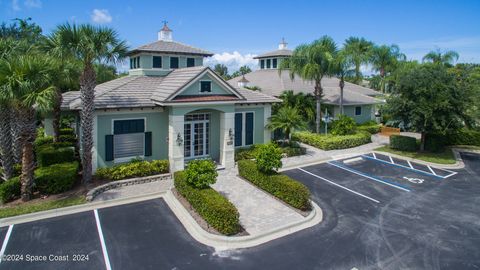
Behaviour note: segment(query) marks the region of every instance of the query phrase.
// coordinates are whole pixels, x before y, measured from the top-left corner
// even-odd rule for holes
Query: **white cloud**
[[[19,3],[18,0],[12,0],[12,9],[15,11],[19,11],[20,9]]]
[[[24,3],[24,5],[28,8],[40,8],[42,7],[42,3],[41,0],[25,0]]]
[[[91,18],[93,22],[102,24],[105,23],[110,23],[112,20],[112,16],[110,15],[108,10],[104,9],[94,9],[91,15]]]
[[[251,70],[257,69],[258,60],[252,59],[257,55],[251,54],[245,54],[243,55],[236,51],[232,52],[234,53],[224,52],[219,54],[215,54],[211,57],[205,60],[205,64],[212,67],[216,64],[222,64],[226,65],[230,74],[239,69],[240,67],[246,65],[253,69]]]

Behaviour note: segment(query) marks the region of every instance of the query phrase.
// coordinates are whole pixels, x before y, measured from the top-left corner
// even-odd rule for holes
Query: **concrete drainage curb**
[[[313,226],[321,222],[323,218],[323,213],[319,206],[312,201],[313,208],[311,213],[304,219],[300,221],[291,223],[257,235],[239,236],[230,236],[232,237],[212,234],[202,229],[190,214],[176,198],[171,191],[167,191],[164,197],[165,201],[192,237],[200,243],[213,247],[218,251],[220,250],[224,250],[253,247],[270,241],[299,231]]]
[[[164,180],[171,179],[171,173],[162,174],[144,177],[135,178],[123,180],[115,181],[96,187],[89,191],[86,196],[86,201],[91,202],[97,196],[102,193],[109,190],[121,187],[147,183]]]

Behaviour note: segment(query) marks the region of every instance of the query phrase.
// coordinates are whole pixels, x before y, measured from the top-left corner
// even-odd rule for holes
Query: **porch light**
[[[183,139],[180,133],[179,134],[178,132],[176,141],[179,147],[180,146],[183,144]]]
[[[232,141],[234,139],[234,135],[232,130],[230,127],[229,132],[229,139]]]

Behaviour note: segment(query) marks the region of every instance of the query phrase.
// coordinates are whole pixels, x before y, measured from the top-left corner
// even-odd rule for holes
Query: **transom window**
[[[187,67],[194,67],[195,65],[195,59],[193,58],[187,58]]]
[[[179,68],[179,58],[177,57],[170,57],[170,68],[173,69]]]
[[[160,56],[153,56],[153,68],[162,68],[162,57]]]
[[[200,81],[200,92],[204,93],[205,92],[209,92],[207,93],[211,92],[212,88],[211,81]]]

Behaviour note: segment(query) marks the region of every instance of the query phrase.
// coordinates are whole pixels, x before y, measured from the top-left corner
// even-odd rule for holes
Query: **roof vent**
[[[168,22],[167,21],[163,21],[164,25],[162,29],[158,32],[158,40],[165,41],[172,41],[172,31],[167,25]]]
[[[286,43],[284,38],[282,38],[282,40],[279,44],[278,48],[279,50],[283,50],[287,49],[287,44],[289,43]]]

